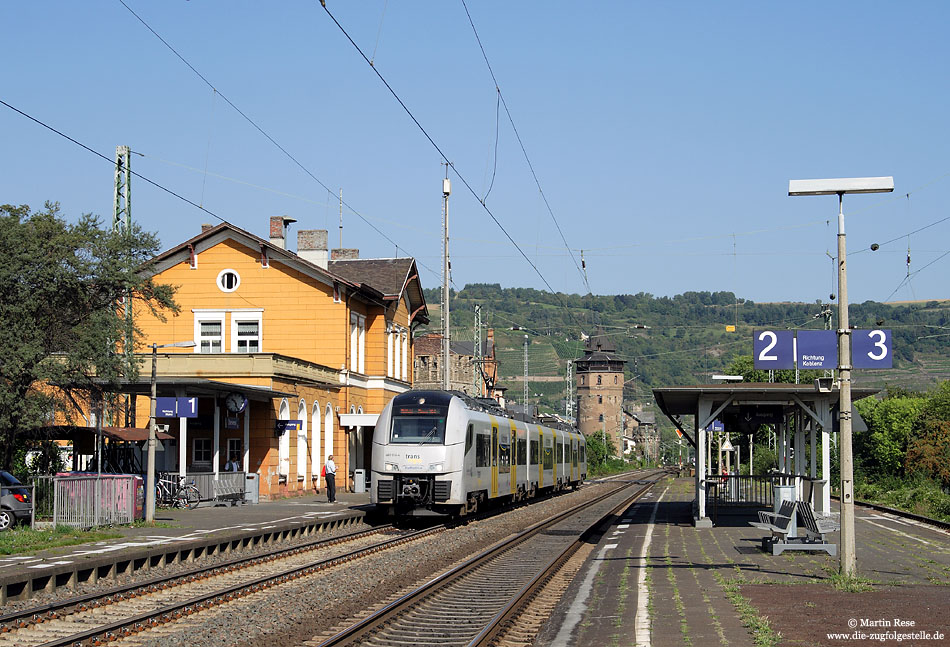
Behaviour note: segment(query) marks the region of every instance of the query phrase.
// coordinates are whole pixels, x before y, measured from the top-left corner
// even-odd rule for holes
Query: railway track
[[[443,531],[459,524],[447,523],[420,530],[408,531],[387,525],[330,539],[318,540],[249,557],[242,557],[140,582],[0,615],[0,647],[48,647],[104,644],[159,627],[167,627],[178,620],[294,580]],[[465,523],[492,516],[498,512],[487,512],[467,518]],[[379,535],[388,536],[382,541],[377,540]]]
[[[411,644],[455,645],[472,647],[490,644],[583,543],[585,537],[606,519],[624,509],[649,490],[659,477],[655,473],[652,478],[636,481],[533,526],[487,550],[428,582],[352,625],[332,635],[316,638],[306,643],[312,647],[337,647],[345,645],[358,645],[370,647],[393,647]]]
[[[390,525],[326,540],[315,541],[288,549],[278,549],[262,555],[242,558],[132,585],[117,587],[105,592],[81,596],[0,616],[0,647],[63,646],[81,644],[98,644],[142,631],[296,578],[313,573],[444,530],[445,525],[414,531],[401,531]],[[378,535],[388,536],[382,541],[375,539]]]

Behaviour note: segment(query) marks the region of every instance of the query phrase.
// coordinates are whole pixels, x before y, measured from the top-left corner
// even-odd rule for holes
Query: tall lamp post
[[[845,231],[843,208],[843,195],[853,193],[875,193],[892,192],[894,188],[893,177],[881,177],[799,180],[789,180],[788,196],[817,195],[837,195],[839,204],[837,237],[839,322],[838,337],[838,367],[840,383],[839,408],[840,450],[841,536],[840,571],[842,575],[853,576],[856,570],[854,518],[851,398],[851,363],[848,310]]]
[[[154,522],[156,487],[155,478],[156,428],[155,420],[156,416],[157,381],[156,377],[157,349],[173,347],[182,348],[191,348],[196,346],[195,341],[185,341],[168,344],[151,344],[152,354],[150,386],[150,416],[147,455],[146,490],[146,523]]]

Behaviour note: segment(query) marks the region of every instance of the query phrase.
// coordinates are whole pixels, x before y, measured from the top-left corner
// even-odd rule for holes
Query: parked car
[[[12,527],[15,523],[29,520],[32,513],[32,504],[29,491],[18,479],[8,472],[0,470],[0,532]]]

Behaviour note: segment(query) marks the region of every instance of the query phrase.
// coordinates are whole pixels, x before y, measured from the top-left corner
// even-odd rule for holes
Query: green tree
[[[605,438],[604,434],[600,432],[594,432],[586,436],[587,442],[587,460],[589,465],[594,466],[603,465],[606,461],[608,456],[612,456],[616,455],[616,447],[609,437]]]
[[[901,395],[897,397],[888,397],[882,400],[867,398],[857,401],[855,407],[868,426],[868,432],[855,435],[855,452],[865,471],[877,474],[898,476],[902,475],[909,438],[926,401],[919,397]]]
[[[96,216],[84,215],[71,225],[61,216],[58,204],[47,203],[43,210],[31,212],[28,206],[0,205],[0,317],[5,333],[0,341],[0,466],[11,468],[15,452],[26,444],[43,445],[37,430],[51,423],[57,410],[69,413],[111,390],[122,376],[134,377],[135,366],[128,367],[119,345],[127,332],[135,340],[138,330],[127,331],[124,317],[119,316],[119,303],[129,295],[133,303],[161,316],[164,310],[177,311],[172,286],[155,284],[144,274],[145,264],[159,249],[157,238],[134,227],[128,233],[105,230]]]
[[[920,475],[940,481],[944,486],[950,485],[950,381],[943,381],[927,399],[915,423],[907,449],[905,460],[907,474]]]

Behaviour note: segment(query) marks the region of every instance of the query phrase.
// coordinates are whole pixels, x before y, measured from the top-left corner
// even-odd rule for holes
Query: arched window
[[[328,402],[325,409],[324,430],[324,462],[333,452],[333,409],[330,402]]]
[[[278,442],[278,473],[285,477],[289,475],[290,459],[290,436],[289,432],[285,431],[280,436]],[[280,403],[278,415],[278,420],[290,420],[290,407],[287,399],[285,398]]]
[[[617,384],[618,384],[618,376],[615,375],[614,383]]]
[[[320,422],[321,414],[321,409],[318,401],[313,401],[311,420],[312,423],[311,442],[311,475],[313,479],[318,481],[320,470],[320,454],[321,436],[320,438],[321,428]],[[319,487],[318,483],[314,486]]]
[[[598,401],[598,404],[603,404],[603,397],[602,395],[598,395],[597,397]]]
[[[298,480],[303,481],[306,475],[307,453],[307,408],[305,400],[301,399],[298,408],[298,417],[301,421],[300,429],[297,431],[296,448],[296,452],[297,474]],[[307,485],[304,483],[304,489]]]
[[[597,377],[597,386],[602,385],[602,377],[603,376],[599,375]]]
[[[605,415],[601,414],[599,416],[599,422],[604,422],[604,416]]]

